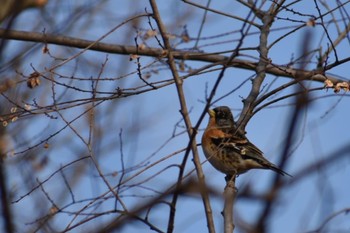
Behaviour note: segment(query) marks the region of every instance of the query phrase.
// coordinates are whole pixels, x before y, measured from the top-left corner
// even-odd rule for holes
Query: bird
[[[274,164],[270,162],[264,157],[263,153],[259,148],[249,141],[245,135],[237,129],[232,113],[229,107],[225,106],[220,106],[213,109],[209,109],[208,112],[210,117],[209,122],[202,136],[202,149],[207,159],[214,168],[227,175],[226,180],[246,172],[251,169],[269,169],[282,175],[292,176],[281,169]]]

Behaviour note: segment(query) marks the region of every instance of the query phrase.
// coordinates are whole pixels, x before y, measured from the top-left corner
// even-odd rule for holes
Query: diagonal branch
[[[269,63],[268,54],[268,38],[271,26],[274,19],[274,15],[272,13],[273,8],[269,12],[265,12],[254,8],[254,13],[262,20],[263,24],[260,29],[259,48],[259,60],[256,66],[256,77],[252,81],[252,88],[247,98],[243,102],[244,106],[238,121],[237,120],[238,129],[244,132],[245,127],[250,119],[252,115],[254,108],[254,103],[260,93],[260,89],[263,82],[266,76],[267,67]]]
[[[172,73],[174,79],[178,94],[181,109],[180,111],[185,122],[189,138],[191,142],[190,146],[193,156],[193,162],[194,162],[200,187],[206,187],[205,184],[204,175],[199,158],[196,140],[195,139],[196,132],[193,128],[189,115],[186,101],[185,96],[183,89],[183,80],[181,79],[176,67],[175,61],[165,25],[163,23],[155,0],[150,0],[150,4],[152,8],[154,18],[156,22],[162,37],[164,45],[167,50],[167,62]],[[204,206],[209,232],[215,232],[214,224],[210,202],[208,193],[204,190],[201,194]],[[173,232],[174,224],[175,208],[174,204],[176,204],[177,194],[174,194],[173,199],[172,207],[170,213],[168,228],[168,232]],[[179,179],[177,185],[177,186],[181,186],[182,176],[180,171]],[[182,172],[184,169],[184,165],[180,169]]]

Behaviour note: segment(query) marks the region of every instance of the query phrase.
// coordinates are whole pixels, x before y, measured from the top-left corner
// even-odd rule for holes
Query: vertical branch
[[[123,143],[123,137],[122,132],[123,134],[123,130],[121,127],[119,134],[119,138],[120,154],[121,172],[121,173],[117,187],[117,191],[116,192],[119,197],[120,188],[125,175],[125,165],[124,160]],[[116,200],[115,205],[115,209],[117,209],[117,204],[118,202]]]
[[[209,10],[205,9],[203,17],[201,22],[200,27],[198,31],[198,36],[197,34],[196,41],[194,47],[196,49],[197,49],[201,34],[202,34],[202,32],[207,16],[208,11]],[[210,8],[209,7],[211,3],[211,0],[208,0],[207,3],[206,8]]]
[[[224,196],[225,200],[223,213],[224,219],[224,232],[227,233],[232,233],[234,230],[235,226],[233,222],[234,217],[233,214],[233,209],[235,198],[236,198],[237,190],[235,186],[235,176],[234,176],[229,180],[227,180],[227,183],[224,192]]]
[[[309,103],[308,94],[308,90],[304,88],[303,79],[300,78],[296,80],[299,81],[300,85],[296,86],[296,92],[301,93],[295,97],[295,107],[292,113],[289,125],[286,132],[287,134],[286,142],[284,147],[279,165],[280,168],[283,168],[288,156],[296,134],[300,120],[300,116],[307,107]],[[262,233],[266,232],[266,223],[273,209],[277,195],[281,185],[280,178],[282,177],[276,174],[272,182],[271,189],[271,198],[266,202],[263,210],[258,220],[255,228],[257,232]],[[304,37],[304,39],[301,48],[301,53],[303,58],[302,65],[301,69],[303,69],[307,59],[307,55],[309,50],[309,46],[311,41],[311,34],[308,30]]]
[[[13,226],[11,210],[9,204],[7,188],[7,180],[5,175],[6,173],[5,164],[4,160],[5,156],[0,150],[0,191],[1,205],[1,209],[0,209],[5,228],[4,230],[9,233],[15,232],[14,231],[14,226]]]
[[[240,116],[237,122],[238,130],[243,132],[248,122],[252,116],[254,103],[259,95],[261,86],[266,76],[266,68],[269,63],[268,54],[268,37],[270,32],[270,28],[274,19],[274,16],[272,8],[266,12],[258,9],[254,6],[250,6],[255,15],[261,19],[263,24],[261,25],[260,30],[259,45],[258,49],[259,55],[259,59],[258,63],[256,67],[256,77],[252,81],[252,87],[250,92],[247,98],[243,100],[244,106]]]
[[[3,230],[9,233],[11,233],[15,232],[12,213],[11,211],[9,197],[7,189],[6,165],[5,163],[7,147],[6,138],[5,140],[6,134],[6,130],[7,130],[3,124],[1,124],[0,129],[0,218],[0,222],[3,222],[4,228]],[[0,117],[2,114],[2,109],[0,109]]]
[[[181,108],[180,111],[185,122],[189,138],[192,141],[190,146],[193,156],[193,161],[195,165],[197,175],[199,183],[201,187],[205,187],[205,183],[203,171],[200,162],[195,137],[196,131],[193,130],[192,124],[189,116],[185,97],[183,89],[183,81],[178,74],[174,58],[172,52],[172,48],[169,41],[166,29],[161,19],[159,11],[155,0],[150,0],[150,4],[152,8],[154,18],[160,31],[163,41],[164,45],[167,50],[167,62],[172,73],[177,91]],[[214,224],[210,202],[208,193],[204,189],[201,193],[205,211],[209,232],[215,232]],[[175,206],[172,206],[169,221],[168,228],[168,232],[172,232],[174,227]],[[177,185],[178,187],[181,183],[181,179],[179,179]],[[172,205],[176,204],[176,200],[175,203],[173,201]],[[184,169],[183,165],[180,169]]]
[[[339,61],[338,57],[337,52],[333,43],[333,41],[330,36],[328,31],[325,25],[325,23],[323,19],[323,14],[322,16],[321,11],[316,0],[314,0],[315,6],[318,12],[319,16],[321,20],[321,25],[324,30],[324,32],[325,32],[328,39],[331,45],[332,49],[334,51],[334,55],[337,63]],[[331,51],[331,49],[327,49],[330,51]]]

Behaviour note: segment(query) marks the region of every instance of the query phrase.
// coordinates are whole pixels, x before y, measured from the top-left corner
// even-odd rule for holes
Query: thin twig
[[[173,50],[169,41],[166,28],[162,21],[157,5],[155,0],[150,0],[150,4],[152,8],[154,18],[156,22],[163,40],[164,45],[167,50],[167,59],[168,64],[173,76],[177,90],[178,95],[181,108],[180,111],[184,119],[190,140],[191,143],[188,148],[192,148],[191,149],[193,156],[193,161],[195,165],[198,179],[199,183],[201,187],[206,187],[205,184],[204,176],[199,158],[198,151],[195,138],[196,132],[193,128],[189,115],[186,101],[185,96],[182,85],[183,81],[178,74],[174,58],[172,51]],[[214,233],[215,231],[214,223],[208,193],[204,190],[201,194],[203,203],[204,205],[208,228],[209,232]],[[168,232],[173,232],[174,226],[174,222],[175,212],[174,210],[175,206],[172,206],[170,213],[169,221],[168,226]],[[181,178],[178,182],[178,186],[181,185]],[[185,167],[181,167],[182,173]],[[174,204],[176,204],[177,197],[176,199]],[[182,175],[180,171],[180,176]]]

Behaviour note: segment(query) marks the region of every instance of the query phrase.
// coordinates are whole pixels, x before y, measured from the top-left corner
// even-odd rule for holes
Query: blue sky
[[[129,178],[144,167],[168,156],[173,152],[186,148],[189,139],[185,133],[172,137],[174,129],[176,133],[184,132],[183,121],[176,125],[181,120],[180,107],[175,87],[171,85],[163,88],[123,99],[109,100],[96,107],[93,150],[103,172],[108,175],[121,169],[120,133],[122,129],[124,162],[127,168],[131,168],[144,161],[142,165],[126,175],[125,179]],[[269,219],[268,232],[308,232],[316,229],[333,213],[350,206],[350,188],[347,184],[350,176],[348,155],[335,163],[294,183],[292,178],[284,177],[287,183],[278,198],[277,205]],[[296,130],[297,138],[292,147],[293,151],[284,170],[295,176],[302,170],[316,161],[330,156],[336,151],[349,143],[349,94],[342,91],[335,95],[332,90],[321,90],[310,95],[319,99],[311,104],[301,115],[301,123]],[[91,0],[90,4],[96,4],[95,13],[84,13],[73,21],[68,21],[74,9],[66,1],[54,12],[56,23],[43,20],[34,24],[27,19],[41,13],[36,10],[30,10],[20,15],[13,29],[42,32],[45,27],[46,33],[56,33],[91,40],[97,39],[112,28],[133,15],[151,10],[148,1],[103,1],[100,5]],[[253,117],[246,128],[248,138],[262,150],[270,161],[277,163],[282,153],[287,128],[293,108],[288,105],[293,98],[276,104],[274,108],[266,108]],[[79,131],[80,138],[69,127],[49,141],[50,147],[46,150],[39,147],[33,152],[49,158],[49,164],[34,175],[41,181],[65,164],[88,154],[81,138],[88,140],[87,114],[71,125]],[[123,199],[128,206],[132,207],[152,196],[175,183],[178,168],[166,166],[181,163],[183,151],[163,161],[127,183],[122,193]],[[233,50],[241,34],[232,32],[240,29],[242,25],[239,21],[209,12],[201,37],[208,37],[228,33],[225,37],[201,40],[199,44],[204,52]],[[27,145],[21,146],[20,140],[33,139],[32,145],[46,138],[64,126],[65,122],[57,114],[51,113],[59,119],[50,119],[43,114],[22,119],[8,126],[17,152],[25,149]],[[180,1],[158,1],[160,11],[169,32],[180,35],[185,24],[191,38],[195,38],[204,12]],[[130,88],[143,85],[136,73],[123,79],[117,78],[137,70],[137,64],[126,56],[108,53],[108,61],[102,73],[98,89],[111,91],[117,87]],[[327,40],[320,26],[302,29],[284,39],[270,50],[269,57],[275,65],[283,65],[299,55],[304,42],[305,29],[311,31],[310,49],[318,47],[321,42],[324,51],[327,47]],[[175,232],[207,232],[202,202],[199,195],[180,197],[177,207]],[[188,78],[184,82],[184,89],[191,120],[194,126],[203,110],[206,91],[211,89],[221,70],[217,70]],[[57,80],[68,84],[70,76],[81,78],[97,78],[107,54],[89,51],[55,71],[63,77],[54,76]],[[106,185],[101,181],[94,166],[90,164],[84,168],[86,174],[76,181],[73,166],[64,170],[70,182],[78,182],[73,191],[76,200],[98,196],[107,191]],[[309,15],[318,15],[313,2],[304,0],[294,6],[294,10],[306,15],[302,16],[283,12],[273,26],[269,43],[289,30],[272,31],[290,24],[281,18],[287,17],[305,22],[309,19]],[[250,171],[237,179],[237,188],[241,190],[248,186],[254,191],[261,194],[268,190],[274,174],[270,171]],[[19,86],[10,96],[20,103],[33,103],[34,98],[41,106],[52,103],[51,85],[46,79],[41,86],[31,92],[30,96],[22,96],[20,91],[26,91],[26,85]],[[252,76],[255,72],[229,67],[216,93],[215,100],[238,87],[242,82]],[[256,200],[239,198],[235,204],[236,222],[254,223],[262,210],[262,203]],[[31,65],[42,72],[61,61],[42,53],[40,48],[30,55],[18,71],[28,75],[32,72]],[[243,106],[241,100],[248,95],[252,84],[249,80],[240,88],[215,104],[231,106],[237,118]],[[34,211],[36,203],[31,198],[38,200],[44,197],[39,189],[34,194],[25,198],[19,203],[12,205],[18,222],[31,222],[44,213],[40,213],[34,219],[22,212],[23,208]],[[8,174],[12,187],[20,187],[15,194],[15,199],[29,191],[34,183],[25,187],[21,186],[27,171],[18,171],[24,167],[14,167],[17,158],[11,158]],[[135,29],[130,30],[130,24],[126,24],[108,37],[103,42],[134,45]],[[224,176],[205,162],[202,167],[205,172],[207,185],[221,194],[225,185]],[[69,195],[63,198],[59,195],[66,187],[61,176],[57,174],[44,185],[54,199],[67,204],[72,203]],[[245,18],[248,13],[247,8],[234,1],[211,1],[212,8]],[[165,229],[168,216],[168,206],[160,204],[151,211],[150,218],[160,229]],[[211,202],[217,232],[222,232],[222,217],[220,213],[223,206],[220,196],[212,195]],[[350,222],[347,215],[341,214],[327,224],[329,230],[349,230]],[[70,90],[65,93],[65,88],[57,85],[56,94],[62,100],[88,98],[92,95]],[[57,58],[66,58],[75,54],[80,50],[63,49],[59,46],[49,45],[50,53]],[[146,70],[151,72],[150,82],[172,79],[170,72],[163,69],[156,73],[155,68]],[[267,75],[263,87],[276,87],[290,80],[286,78]],[[66,120],[72,120],[86,110],[86,106],[61,111]],[[149,232],[149,228],[141,223],[127,225],[121,232]],[[344,40],[337,48],[339,59],[346,58],[349,53],[349,41]],[[53,222],[59,227],[65,226],[73,217],[63,213]],[[330,71],[348,80],[347,63]],[[257,46],[258,38],[257,34],[245,37],[243,47]],[[242,51],[241,59],[253,60],[259,56],[256,51]],[[149,29],[148,19],[143,17],[137,27],[141,34]],[[110,199],[99,206],[96,211],[113,209],[114,201]],[[74,80],[74,86],[89,90],[91,82]],[[202,67],[205,63],[185,61],[186,65],[194,69]],[[110,214],[93,221],[93,223],[103,223],[116,215]],[[152,63],[154,58],[140,57],[142,67]],[[201,124],[197,139],[198,143],[207,122],[207,116]],[[120,176],[106,176],[113,186],[119,181]],[[7,50],[21,46],[24,42],[12,42],[8,44]],[[338,35],[332,23],[328,28],[333,39]],[[180,44],[177,49],[189,49],[194,42]],[[147,46],[158,47],[155,38],[147,40]],[[189,158],[186,168],[187,173],[195,168]],[[11,134],[14,129],[25,126],[19,135]],[[54,10],[55,3],[51,2],[46,6],[46,11]],[[84,203],[75,203],[69,210],[84,206]],[[139,181],[148,180],[142,187],[134,187]],[[310,83],[310,87],[322,87],[323,83]],[[273,97],[290,93],[294,89],[290,89]],[[199,147],[201,162],[206,160]],[[82,231],[89,229],[88,225],[75,230]],[[49,19],[53,16],[42,14],[43,19]],[[316,65],[312,62],[307,68],[314,69]],[[294,22],[291,26],[302,25],[302,22]],[[329,63],[334,62],[334,56],[330,56]],[[24,225],[22,229],[30,229],[30,225]],[[334,11],[338,18],[340,11]],[[179,39],[171,41],[174,45]],[[311,61],[317,61],[314,55]],[[154,20],[151,24],[156,27]]]

